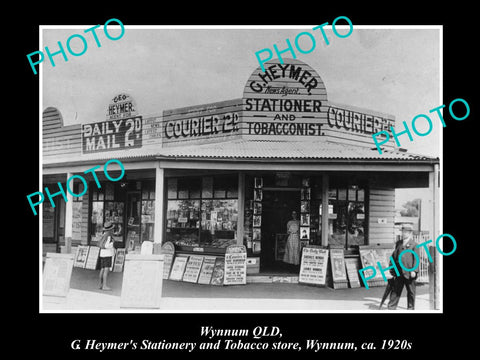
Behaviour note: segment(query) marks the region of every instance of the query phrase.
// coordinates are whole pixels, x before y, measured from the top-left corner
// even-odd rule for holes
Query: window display
[[[329,200],[329,245],[341,245],[348,249],[354,247],[365,244],[365,215],[364,190],[357,185],[353,185],[348,187],[343,187],[329,190],[329,194],[333,195]],[[335,196],[338,190],[338,197]],[[330,211],[332,207],[332,214]]]
[[[179,179],[173,178],[167,180],[168,192],[168,197],[166,223],[166,241],[170,241],[179,246],[225,248],[229,245],[236,244],[238,213],[238,199],[232,197],[238,197],[238,184],[237,175],[232,176],[220,176],[192,177]]]

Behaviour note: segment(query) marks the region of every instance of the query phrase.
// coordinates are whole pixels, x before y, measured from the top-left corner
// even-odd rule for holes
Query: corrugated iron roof
[[[157,158],[168,159],[251,159],[270,159],[287,160],[291,159],[316,160],[328,160],[403,161],[438,162],[438,158],[415,154],[403,151],[393,150],[384,150],[381,155],[375,147],[370,148],[324,141],[277,141],[236,139],[224,142],[158,148],[138,148],[127,150],[115,151],[77,155],[62,159],[58,158],[44,159],[44,164],[55,164],[63,162],[72,162],[117,159],[153,159]]]
[[[417,160],[434,161],[438,159],[396,150],[384,150],[381,155],[376,148],[361,147],[357,146],[323,141],[259,141],[239,139],[228,142],[178,147],[162,148],[160,157],[213,158],[218,158],[225,159],[230,158],[253,159],[311,159],[360,160]]]

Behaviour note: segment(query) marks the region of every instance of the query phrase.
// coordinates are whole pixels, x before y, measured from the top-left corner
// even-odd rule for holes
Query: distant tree
[[[402,206],[404,209],[400,211],[401,216],[415,217],[419,217],[419,212],[421,199],[413,199],[415,200],[408,201],[404,204]]]

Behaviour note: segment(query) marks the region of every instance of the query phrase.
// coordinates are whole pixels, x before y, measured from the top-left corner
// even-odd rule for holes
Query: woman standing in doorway
[[[298,270],[296,268],[300,263],[300,245],[299,226],[299,222],[297,219],[297,215],[296,211],[292,211],[292,220],[288,221],[287,226],[287,230],[288,236],[286,244],[284,257],[283,260],[286,263],[293,265],[294,270]]]

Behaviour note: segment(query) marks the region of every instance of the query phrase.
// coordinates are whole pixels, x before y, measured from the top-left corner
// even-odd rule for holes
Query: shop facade
[[[167,110],[151,115],[142,115],[129,95],[121,94],[116,99],[127,106],[113,108],[126,111],[107,111],[107,120],[64,127],[59,110],[47,107],[43,119],[43,186],[55,187],[66,182],[72,175],[83,175],[89,185],[85,192],[81,182],[75,181],[73,187],[76,197],[69,194],[67,203],[60,196],[54,199],[55,207],[46,199],[43,205],[43,251],[70,252],[78,245],[96,245],[105,221],[114,222],[117,247],[138,253],[143,242],[150,241],[156,244],[173,243],[177,254],[224,256],[228,245],[245,245],[248,257],[254,259],[259,274],[288,272],[283,265],[287,223],[293,211],[299,215],[301,244],[330,248],[342,248],[346,257],[358,258],[361,245],[394,245],[395,188],[429,188],[432,194],[433,232],[438,234],[438,159],[414,154],[396,148],[392,139],[385,146],[382,154],[378,154],[371,135],[395,125],[395,116],[329,101],[324,83],[315,70],[299,60],[286,59],[283,64],[277,60],[266,64],[264,73],[258,67],[246,82],[242,98],[189,107]],[[101,188],[86,171],[111,159],[120,159],[125,169],[124,177],[115,183],[106,179],[100,167],[96,172]]]

